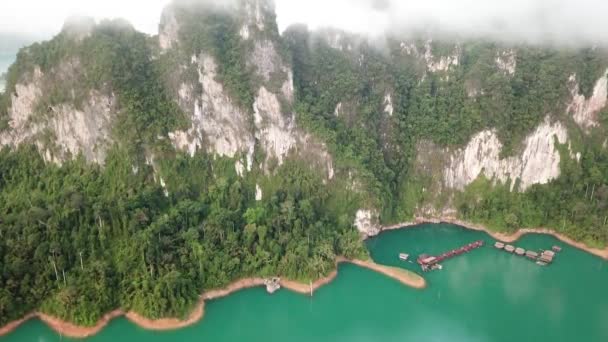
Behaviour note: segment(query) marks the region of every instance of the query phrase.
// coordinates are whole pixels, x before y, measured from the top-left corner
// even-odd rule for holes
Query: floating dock
[[[527,251],[526,253],[526,257],[530,258],[531,259],[536,260],[538,258],[539,254],[539,253],[532,251]]]
[[[424,254],[420,255],[417,261],[418,263],[425,272],[429,270],[436,269],[441,269],[441,265],[439,265],[439,262],[461,255],[465,254],[475,249],[482,247],[485,243],[481,240],[479,240],[461,247],[457,249],[451,250],[442,254],[437,256],[433,256]]]
[[[497,241],[494,245],[497,249],[501,249],[509,253],[514,253],[519,256],[525,256],[531,260],[536,261],[537,265],[545,266],[552,263],[555,257],[557,252],[561,251],[561,247],[557,246],[553,246],[551,250],[541,250],[540,253],[523,249],[525,248],[518,247],[511,245],[506,245],[503,243]]]

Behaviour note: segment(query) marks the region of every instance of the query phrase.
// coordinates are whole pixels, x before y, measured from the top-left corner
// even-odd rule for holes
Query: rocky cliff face
[[[191,61],[197,71],[199,84],[182,83],[179,87],[178,101],[185,112],[190,114],[192,126],[189,130],[172,132],[170,137],[176,147],[187,151],[192,154],[201,149],[223,156],[243,158],[234,165],[240,174],[245,170],[251,171],[254,163],[254,153],[257,147],[263,153],[264,159],[260,161],[260,167],[267,172],[275,160],[279,167],[292,152],[296,157],[303,158],[325,171],[327,179],[333,178],[333,163],[325,145],[297,127],[295,113],[291,110],[294,97],[293,73],[289,65],[277,50],[277,41],[271,37],[279,37],[275,26],[267,25],[270,20],[267,16],[273,12],[270,1],[248,0],[242,2],[239,35],[246,48],[246,64],[256,77],[253,108],[240,108],[218,80],[217,69],[217,61],[203,51],[200,56],[192,56]],[[159,37],[159,45],[166,50],[172,48],[179,48],[179,20],[175,18],[174,12],[170,7],[163,15]],[[186,64],[182,69],[189,69]]]
[[[0,134],[0,145],[9,146],[15,148],[24,143],[35,143],[47,162],[61,163],[78,155],[82,154],[88,161],[100,164],[104,163],[107,148],[111,142],[110,132],[117,107],[116,100],[113,94],[109,94],[93,89],[86,94],[82,104],[77,108],[73,102],[69,101],[47,107],[42,107],[40,102],[47,91],[59,79],[71,78],[77,72],[80,67],[78,60],[70,60],[62,63],[55,69],[49,71],[47,76],[37,67],[31,72],[23,74],[11,95],[11,105],[8,110],[9,129]]]
[[[248,114],[236,106],[231,98],[227,96],[222,85],[216,81],[216,74],[217,65],[211,56],[202,54],[198,56],[193,56],[191,61],[198,73],[198,85],[182,83],[178,93],[178,102],[187,113],[191,113],[191,128],[186,131],[177,131],[169,134],[170,139],[177,148],[188,151],[192,155],[198,150],[205,150],[212,153],[233,158],[244,152],[246,156],[246,163],[248,170],[252,168],[255,143],[254,136],[250,131],[250,127]],[[194,93],[198,88],[203,90],[199,93]]]
[[[548,116],[543,123],[531,134],[525,139],[522,151],[517,155],[506,158],[501,158],[502,145],[495,131],[489,130],[476,134],[465,147],[449,153],[449,160],[444,173],[444,183],[446,187],[461,190],[471,183],[481,175],[499,182],[504,183],[510,180],[513,190],[518,180],[520,190],[525,190],[535,184],[543,184],[558,177],[560,172],[560,155],[556,148],[555,143],[565,144],[569,138],[566,128],[559,122],[552,123]]]
[[[315,87],[317,81],[345,87],[335,92],[318,90],[318,102],[328,104],[319,115],[326,129],[361,129],[354,134],[342,132],[330,137],[357,138],[356,134],[366,136],[344,152],[345,165],[335,162],[324,141],[304,129],[297,119],[295,77],[298,88],[305,76],[298,68],[277,29],[272,2],[268,0],[239,0],[220,4],[222,15],[230,16],[226,26],[201,47],[192,48],[192,41],[206,40],[187,30],[207,29],[195,15],[205,15],[207,7],[189,13],[186,19],[180,6],[191,2],[178,0],[163,11],[157,40],[149,43],[154,54],[149,59],[168,69],[161,85],[186,116],[189,123],[158,134],[157,139],[191,155],[201,152],[235,159],[235,169],[242,177],[253,171],[268,175],[290,158],[302,160],[323,175],[327,183],[337,175],[348,175],[346,190],[364,197],[381,196],[386,187],[369,196],[368,185],[385,181],[407,167],[396,157],[417,154],[413,169],[433,178],[431,188],[421,191],[452,194],[463,190],[481,175],[497,183],[510,183],[512,191],[524,191],[536,184],[545,184],[559,177],[562,158],[556,143],[570,148],[570,158],[579,162],[581,155],[570,147],[582,135],[590,135],[602,125],[601,116],[608,102],[608,70],[597,81],[590,97],[581,94],[578,76],[571,70],[564,71],[564,80],[571,74],[562,100],[565,108],[560,112],[527,113],[533,118],[523,141],[514,142],[515,152],[506,158],[502,156],[504,142],[493,119],[478,125],[480,113],[468,123],[472,128],[457,144],[440,146],[429,141],[435,137],[423,135],[406,147],[401,130],[445,124],[441,122],[425,122],[437,108],[448,113],[452,107],[466,102],[463,111],[479,111],[481,101],[507,106],[510,93],[530,86],[527,75],[519,75],[526,66],[519,48],[489,47],[482,58],[466,50],[472,46],[454,43],[442,44],[428,40],[410,42],[397,40],[390,57],[372,52],[373,46],[360,37],[334,30],[326,30],[310,35],[311,40],[322,39],[333,57],[345,55],[344,63],[353,63],[337,75],[320,75],[307,86]],[[87,85],[90,89],[78,89],[79,79],[86,71],[78,59],[66,57],[50,69],[37,66],[22,72],[13,88],[7,112],[8,128],[0,132],[0,145],[15,147],[27,143],[35,144],[47,162],[61,163],[81,153],[88,162],[103,164],[108,150],[115,141],[114,130],[121,108],[120,93],[107,84]],[[357,204],[354,225],[365,235],[377,234],[381,200],[374,198]],[[234,84],[226,75],[227,63],[239,64],[246,101],[233,90]],[[65,29],[72,41],[81,42],[91,35],[93,25],[87,22],[84,29]],[[56,84],[65,85],[68,96],[45,106]],[[228,40],[239,56],[221,54],[223,46],[212,46]],[[449,95],[440,91],[451,83],[462,83],[462,88],[451,87]],[[429,115],[410,120],[408,110]],[[417,208],[421,211],[432,212],[431,204],[423,203]],[[357,149],[376,148],[373,152],[359,155]],[[505,93],[489,98],[483,98],[497,89]],[[255,198],[263,199],[262,189],[257,185]],[[401,80],[394,70],[409,72]],[[440,96],[459,99],[460,103],[448,101]],[[326,78],[339,78],[340,82],[327,82]],[[157,181],[163,185],[166,181],[159,174]],[[147,155],[150,164],[154,165],[152,155]],[[400,182],[395,175],[391,182]],[[333,58],[322,55],[316,58]]]
[[[591,97],[587,99],[584,95],[580,94],[579,87],[575,73],[569,77],[572,100],[568,107],[568,111],[572,116],[575,122],[582,128],[587,131],[590,129],[599,125],[598,113],[605,108],[608,100],[608,69],[604,74],[596,83]]]

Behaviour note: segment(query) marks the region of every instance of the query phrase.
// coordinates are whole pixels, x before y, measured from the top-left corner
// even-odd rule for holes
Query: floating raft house
[[[515,247],[511,245],[507,245],[504,247],[505,251],[506,251],[510,253],[513,253],[515,251]]]
[[[550,251],[544,251],[540,256],[538,260],[547,264],[553,262],[554,254],[555,256],[554,252]]]
[[[527,251],[525,254],[527,255],[525,256],[531,259],[536,260],[538,258],[539,254],[537,252],[531,251]]]
[[[525,249],[521,248],[520,249],[519,247],[515,249],[515,254],[520,255],[518,256],[522,256],[526,253]]]
[[[495,248],[499,249],[503,249],[505,246],[505,244],[501,242],[496,242],[494,245]]]

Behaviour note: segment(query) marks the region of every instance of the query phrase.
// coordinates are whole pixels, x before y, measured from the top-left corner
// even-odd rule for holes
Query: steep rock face
[[[265,87],[261,87],[259,91],[254,104],[254,108],[256,132],[256,137],[260,142],[269,159],[271,157],[276,157],[280,166],[283,162],[284,158],[291,149],[296,145],[299,135],[295,130],[295,117],[293,114],[287,117],[283,115],[279,101],[276,95],[268,91]]]
[[[504,51],[499,51],[496,56],[495,61],[497,67],[507,75],[511,75],[515,74],[517,63],[515,50],[506,50]]]
[[[426,65],[426,69],[430,72],[445,72],[450,70],[450,68],[458,66],[460,59],[460,51],[457,45],[449,55],[439,56],[434,55],[432,46],[433,40],[427,40],[424,45],[423,53],[415,43],[402,42],[400,43],[401,51],[406,55],[421,59]]]
[[[361,233],[367,236],[374,236],[380,234],[379,217],[379,213],[375,210],[361,209],[357,211],[355,218],[354,225],[359,231]]]
[[[360,38],[346,33],[336,29],[331,29],[327,28],[320,31],[318,37],[326,44],[333,49],[341,51],[345,51],[350,52],[354,50],[361,42]]]
[[[387,115],[392,116],[394,112],[393,102],[392,99],[392,95],[389,93],[388,92],[385,96],[383,104],[384,104],[384,111]]]
[[[44,114],[36,113],[36,108],[43,94],[43,84],[48,81],[37,66],[32,73],[24,76],[21,82],[16,85],[15,91],[11,96],[12,104],[9,110],[9,125],[10,129],[0,135],[0,144],[15,147],[25,143],[35,143],[47,162],[60,163],[81,153],[89,162],[104,163],[107,148],[111,142],[111,132],[112,122],[116,108],[116,100],[114,95],[107,95],[95,90],[91,90],[80,108],[76,108],[73,103],[65,103],[47,108]],[[72,67],[79,64],[72,61],[69,66],[62,64],[57,68],[63,73],[63,77],[68,77]]]
[[[266,156],[265,164],[267,168],[271,159],[275,159],[280,166],[283,162],[286,156],[292,152],[316,166],[326,171],[326,177],[329,179],[333,178],[334,173],[332,160],[325,145],[315,141],[315,139],[298,128],[296,124],[295,113],[284,110],[292,106],[294,89],[292,72],[275,50],[274,44],[270,41],[263,41],[254,43],[254,52],[250,56],[249,63],[253,65],[258,75],[264,79],[257,93],[253,107],[255,131],[255,136]],[[272,92],[273,85],[277,80],[282,84],[278,92]]]
[[[278,32],[274,22],[272,2],[267,0],[241,0],[231,13],[236,14],[241,28],[237,34],[241,38],[245,66],[252,75],[253,103],[251,108],[243,108],[235,101],[221,82],[218,70],[218,61],[204,50],[200,55],[191,57],[189,63],[181,64],[176,72],[185,76],[176,88],[176,99],[182,109],[190,115],[191,125],[190,129],[171,132],[169,137],[175,147],[192,154],[201,149],[214,154],[235,158],[245,157],[234,164],[238,174],[243,175],[246,170],[251,171],[254,164],[254,152],[259,151],[265,158],[257,161],[261,169],[271,173],[273,165],[282,165],[289,154],[305,160],[311,165],[326,171],[326,178],[333,178],[333,163],[325,145],[297,127],[295,114],[292,109],[294,96],[293,73],[285,58],[278,51]],[[165,11],[160,27],[159,44],[163,49],[180,49],[180,19],[175,17],[176,9],[169,6]],[[188,76],[192,69],[197,71],[198,82],[187,81],[193,78]]]
[[[572,97],[572,101],[568,107],[568,111],[572,116],[575,122],[582,128],[587,131],[591,128],[596,127],[599,123],[597,114],[603,109],[605,108],[608,101],[608,71],[607,69],[603,76],[596,81],[592,96],[587,100],[584,95],[580,94],[579,84],[576,80],[576,75],[570,75],[570,89]]]
[[[217,71],[217,66],[213,58],[202,53],[199,57],[193,56],[191,62],[196,66],[201,93],[196,93],[197,86],[183,83],[180,87],[178,101],[185,111],[191,113],[192,127],[186,131],[177,131],[169,134],[169,138],[178,149],[187,150],[192,156],[198,149],[203,149],[221,156],[234,157],[241,153],[245,153],[247,167],[250,171],[252,166],[255,141],[250,129],[250,118],[248,114],[236,106],[230,97],[226,94],[222,85],[216,81]]]
[[[159,33],[158,37],[161,50],[168,50],[178,41],[179,25],[176,18],[174,9],[170,6],[163,11],[161,18],[159,29]]]
[[[552,123],[548,116],[543,123],[531,134],[525,139],[522,152],[515,156],[501,159],[500,155],[502,148],[502,144],[499,140],[495,131],[491,130],[483,131],[473,136],[467,146],[450,154],[448,163],[443,175],[445,187],[462,190],[476,179],[481,174],[490,179],[503,183],[510,179],[514,190],[515,180],[519,180],[519,190],[525,190],[535,184],[544,184],[558,177],[560,173],[560,155],[555,146],[555,141],[565,145],[568,139],[566,127],[559,122]]]
[[[266,20],[268,13],[274,13],[274,8],[272,2],[265,0],[241,0],[243,11],[244,21],[239,32],[242,39],[247,40],[251,37],[252,30],[256,30],[259,32],[264,32],[267,28],[267,20]]]

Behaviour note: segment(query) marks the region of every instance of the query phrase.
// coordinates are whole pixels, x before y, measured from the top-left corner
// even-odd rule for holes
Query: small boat
[[[409,258],[409,254],[404,253],[400,253],[399,255],[399,259],[405,261],[407,261]]]
[[[440,264],[434,264],[431,266],[431,270],[442,270],[443,268],[444,267]]]
[[[545,262],[541,261],[537,261],[536,264],[540,266],[545,266],[548,264]]]
[[[562,248],[558,246],[554,246],[552,247],[553,251],[557,252],[561,252]]]

